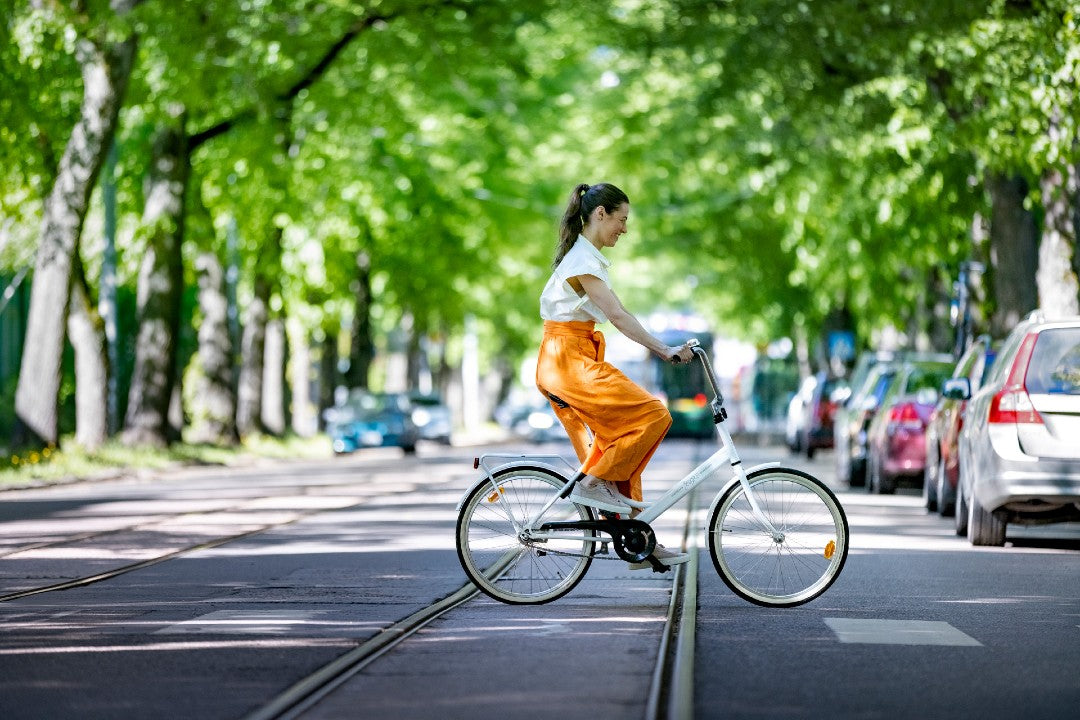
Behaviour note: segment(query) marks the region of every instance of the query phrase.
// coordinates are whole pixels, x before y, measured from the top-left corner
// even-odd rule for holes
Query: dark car
[[[936,405],[941,386],[952,373],[954,364],[950,361],[908,360],[901,363],[881,401],[880,406],[867,432],[867,471],[866,484],[868,492],[890,494],[894,492],[899,482],[923,482],[926,457],[925,431],[931,413]]]
[[[963,425],[963,413],[967,405],[964,393],[948,389],[955,384],[947,380],[926,429],[926,459],[923,490],[924,504],[929,511],[937,511],[944,517],[952,516],[955,510],[956,489],[959,476],[958,438]],[[988,336],[982,336],[974,340],[957,364],[950,379],[967,378],[968,394],[978,392],[993,362],[995,351]]]
[[[861,376],[862,380],[852,385],[850,391],[839,405],[834,421],[835,456],[838,479],[854,487],[863,486],[866,478],[866,441],[867,431],[881,401],[898,367],[891,361],[882,359],[874,362],[867,367],[865,375],[858,373],[852,376],[854,381]]]
[[[441,443],[447,445],[451,445],[452,429],[452,417],[450,409],[439,396],[435,395],[417,393],[409,396],[409,400],[412,406],[412,419],[418,429],[420,438]]]
[[[332,442],[333,451],[337,454],[349,453],[365,447],[400,447],[407,453],[415,452],[419,431],[412,418],[413,408],[405,394],[378,394],[360,390],[352,390],[346,401],[325,411],[326,431]]]

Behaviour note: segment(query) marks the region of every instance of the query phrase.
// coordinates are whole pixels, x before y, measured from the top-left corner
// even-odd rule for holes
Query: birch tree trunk
[[[182,121],[177,125],[161,127],[155,139],[153,155],[145,193],[146,199],[141,231],[146,240],[138,281],[137,302],[138,331],[135,357],[123,437],[125,443],[164,446],[173,440],[169,416],[177,370],[176,352],[183,278],[181,250],[184,230],[184,202],[190,167],[186,136]]]
[[[1072,205],[1078,201],[1078,182],[1075,166],[1069,165],[1065,172],[1055,168],[1044,172],[1040,182],[1041,197],[1045,215],[1041,242],[1039,247],[1037,279],[1039,306],[1050,318],[1080,315],[1080,286],[1075,268],[1077,240]]]
[[[217,254],[208,250],[200,254],[195,263],[199,289],[198,299],[201,316],[198,334],[197,368],[193,395],[191,441],[220,445],[235,445],[239,440],[236,425],[236,396],[233,386],[233,361],[234,351],[228,324],[229,305],[225,290],[225,272]]]
[[[1031,213],[1023,207],[1028,190],[1027,183],[1019,176],[1010,177],[998,174],[988,174],[986,183],[991,197],[990,242],[990,262],[993,269],[993,296],[996,309],[991,320],[991,332],[996,336],[1004,336],[1028,313],[1037,307],[1038,298],[1035,280],[1038,260],[1038,229]]]
[[[287,426],[286,409],[288,403],[285,373],[287,350],[287,342],[284,324],[280,318],[275,318],[267,322],[264,349],[263,388],[263,397],[261,405],[261,421],[264,428],[271,434],[279,437],[284,435]]]
[[[241,348],[241,365],[237,395],[237,411],[236,424],[241,438],[264,431],[261,421],[263,368],[264,364],[266,326],[268,319],[271,290],[271,283],[261,272],[255,279],[253,296],[249,304],[243,328]]]
[[[91,301],[80,257],[77,251],[73,256],[72,282],[67,323],[68,333],[75,355],[76,393],[76,442],[87,450],[96,450],[108,437],[108,368],[104,334],[104,323]]]
[[[75,55],[81,66],[84,90],[80,114],[60,161],[53,187],[44,204],[40,244],[37,251],[25,343],[15,401],[16,414],[29,437],[19,438],[21,443],[34,442],[52,445],[58,442],[58,399],[73,257],[77,249],[91,194],[111,144],[119,111],[135,58],[136,36],[132,36],[100,48],[84,37],[76,41]],[[112,4],[115,14],[124,15],[136,4],[136,0],[118,0]]]

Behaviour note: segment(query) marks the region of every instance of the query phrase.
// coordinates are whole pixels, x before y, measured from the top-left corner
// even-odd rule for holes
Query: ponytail
[[[553,267],[558,265],[574,244],[584,228],[585,221],[597,207],[603,207],[610,213],[629,200],[625,193],[611,183],[601,183],[593,186],[583,183],[576,186],[571,192],[568,203],[560,224],[558,245]]]

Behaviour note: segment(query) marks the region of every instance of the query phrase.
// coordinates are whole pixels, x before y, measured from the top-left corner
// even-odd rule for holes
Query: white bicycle
[[[701,361],[714,396],[711,405],[721,448],[652,503],[631,503],[643,511],[633,520],[572,503],[567,497],[585,474],[578,468],[571,478],[556,467],[561,464],[574,472],[576,468],[560,456],[484,455],[473,462],[484,474],[460,500],[455,542],[462,568],[477,588],[494,599],[511,604],[541,604],[563,597],[583,579],[593,560],[613,546],[617,558],[632,563],[649,562],[656,573],[670,569],[651,555],[657,542],[650,524],[728,462],[734,475],[713,500],[708,516],[707,544],[716,571],[733,592],[752,603],[772,607],[792,607],[806,603],[824,593],[838,577],[847,559],[849,531],[846,515],[834,493],[819,480],[804,472],[770,463],[744,470],[724,421],[727,416],[719,386],[705,351],[694,345],[695,358]]]

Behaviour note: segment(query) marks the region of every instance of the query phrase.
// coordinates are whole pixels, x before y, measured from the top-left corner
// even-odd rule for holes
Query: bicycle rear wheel
[[[792,607],[808,602],[825,592],[841,573],[848,553],[848,524],[845,513],[834,494],[816,478],[799,470],[780,468],[767,468],[751,473],[747,478],[756,502],[778,533],[774,536],[755,516],[742,484],[737,481],[726,488],[709,519],[708,546],[715,568],[728,587],[739,596],[758,605],[772,607]]]
[[[494,599],[511,604],[540,604],[552,601],[571,591],[582,579],[590,566],[595,545],[585,538],[597,536],[594,531],[562,531],[560,539],[525,541],[519,535],[520,531],[534,522],[545,504],[551,500],[566,483],[566,479],[547,469],[518,467],[495,472],[493,476],[495,487],[489,482],[479,483],[463,501],[457,522],[456,541],[459,560],[470,580],[483,592]],[[543,521],[592,521],[591,510],[561,498],[544,514]]]

